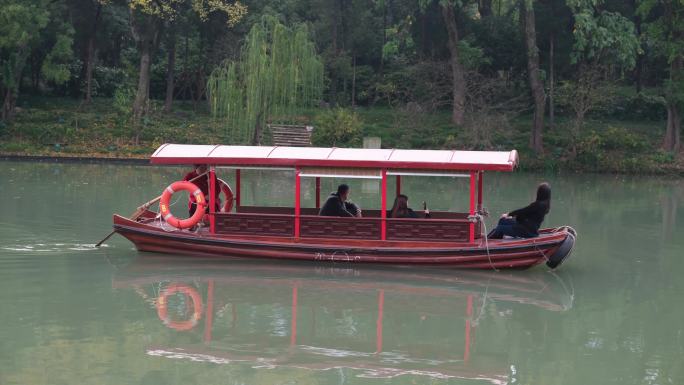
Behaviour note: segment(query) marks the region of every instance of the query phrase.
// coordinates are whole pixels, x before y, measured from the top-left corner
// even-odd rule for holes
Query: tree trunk
[[[332,28],[332,46],[333,64],[331,68],[330,101],[332,106],[337,106],[337,92],[339,76],[337,65],[338,54],[339,54],[338,34],[341,9],[340,2],[339,0],[334,2],[332,15],[333,19]]]
[[[492,14],[492,0],[479,0],[478,3],[478,10],[481,17],[481,18],[485,18],[491,16]]]
[[[95,39],[92,35],[88,40],[87,56],[85,65],[86,67],[85,75],[86,79],[86,84],[85,95],[84,100],[86,104],[90,104],[92,101],[92,79],[94,63],[95,49]]]
[[[102,4],[98,1],[95,18],[94,18],[92,31],[89,37],[87,51],[85,67],[86,86],[85,95],[85,103],[88,104],[92,102],[92,80],[94,67],[95,53],[96,34],[101,16]]]
[[[171,31],[170,33],[167,60],[167,72],[166,91],[166,95],[164,109],[165,113],[170,113],[172,109],[172,105],[174,94],[175,61],[176,39],[175,32]]]
[[[453,94],[452,117],[452,123],[458,125],[462,125],[464,121],[465,97],[466,87],[465,82],[464,71],[459,59],[458,44],[458,34],[455,16],[453,6],[448,3],[442,4],[442,13],[446,26],[448,34],[448,46],[451,58],[450,61],[452,72],[452,90]]]
[[[130,14],[131,30],[134,40],[137,42],[140,54],[139,76],[137,90],[132,109],[133,126],[135,127],[135,144],[138,145],[141,131],[140,121],[143,116],[148,113],[149,107],[150,73],[153,52],[156,48],[160,29],[159,20],[145,17],[138,19],[133,9],[130,9]]]
[[[2,121],[6,121],[11,120],[14,114],[16,103],[16,96],[14,91],[10,88],[5,88],[1,119]]]
[[[379,74],[381,78],[383,76],[384,66],[384,48],[387,41],[387,35],[386,31],[387,27],[387,1],[385,0],[382,2],[383,6],[382,29],[382,41],[380,61],[379,70]]]
[[[427,51],[427,34],[426,11],[420,13],[420,24],[421,38],[420,36],[421,41],[419,55],[420,60],[423,60],[426,55]]]
[[[0,90],[3,90],[3,102],[0,117],[1,121],[9,121],[14,117],[17,99],[21,87],[23,70],[30,55],[26,54],[26,46],[23,46],[18,49],[15,57],[16,59],[13,68],[9,66],[4,69],[9,70],[8,77],[8,84],[4,84],[0,83]]]
[[[549,44],[550,44],[549,49],[549,122],[550,128],[554,128],[555,124],[555,117],[554,94],[554,35],[550,33]]]
[[[252,141],[252,145],[257,145],[257,146],[261,144],[262,124],[262,119],[263,113],[259,113],[256,120],[255,129],[253,135]]]
[[[636,60],[635,73],[635,82],[636,90],[637,94],[640,93],[643,87],[643,61],[644,57],[643,53],[637,52]],[[642,24],[641,17],[635,12],[634,19],[634,23],[636,31],[637,37],[642,38]],[[636,10],[640,3],[636,0],[632,0],[632,5]]]
[[[534,116],[530,142],[530,146],[535,152],[539,153],[543,151],[542,136],[542,132],[544,121],[545,97],[543,85],[540,77],[538,48],[536,44],[536,37],[535,18],[533,4],[533,0],[522,0],[521,3],[521,18],[524,22],[524,37],[527,53],[527,59],[528,79],[534,102]]]
[[[666,151],[675,152],[675,153],[679,151],[681,146],[680,139],[681,123],[682,117],[680,113],[676,98],[669,94],[666,98],[666,105],[668,116],[665,136],[663,142],[663,147]],[[672,62],[670,66],[670,80],[677,84],[680,79],[684,76],[684,57],[678,55]]]
[[[148,40],[141,43],[140,54],[139,79],[136,95],[133,106],[133,115],[135,120],[138,121],[147,112],[149,99],[150,74],[151,60],[151,48]]]
[[[206,81],[204,78],[204,72],[201,66],[196,73],[195,90],[196,88],[196,97],[193,101],[193,108],[196,110],[201,100],[205,93]]]
[[[356,53],[353,53],[352,74],[352,78],[351,99],[351,106],[354,107],[356,106],[355,98],[356,94]]]
[[[643,87],[643,60],[644,58],[642,54],[637,54],[636,62],[635,75],[635,82],[636,90],[637,94],[641,92]]]
[[[667,151],[676,153],[680,150],[681,144],[680,140],[681,118],[679,110],[676,103],[667,103],[667,110],[668,116],[665,137],[663,143],[663,148]]]

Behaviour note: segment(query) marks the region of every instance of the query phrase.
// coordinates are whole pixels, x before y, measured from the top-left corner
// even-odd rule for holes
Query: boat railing
[[[294,215],[295,209],[291,207],[273,206],[240,206],[236,209],[238,213],[267,214],[285,214]],[[463,212],[439,211],[431,210],[430,215],[431,219],[460,219],[467,220],[469,214]],[[381,218],[381,210],[375,209],[363,209],[362,212],[364,218]],[[318,216],[319,208],[314,208],[302,207],[300,210],[301,215],[305,215]],[[423,210],[415,210],[415,211],[419,218],[424,218],[425,214]],[[387,210],[387,217],[388,219],[392,210]]]
[[[295,215],[289,208],[264,208],[258,207],[248,211],[262,211],[258,212],[216,213],[216,233],[227,235],[272,236],[285,237],[294,237]],[[466,214],[458,213],[448,213],[457,218],[443,218],[417,219],[400,219],[386,218],[386,240],[397,241],[463,242],[468,242],[470,221],[465,218]],[[367,210],[362,218],[324,217],[316,215],[310,215],[306,212],[300,216],[300,238],[323,238],[373,240],[381,240],[382,219],[380,217],[380,210]],[[477,223],[476,234],[480,233]],[[275,209],[268,213],[266,209]]]

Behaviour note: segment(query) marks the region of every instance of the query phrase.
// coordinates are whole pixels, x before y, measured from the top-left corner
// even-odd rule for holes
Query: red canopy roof
[[[356,168],[381,168],[397,170],[424,170],[475,171],[484,170],[511,171],[516,167],[518,160],[517,151],[468,151],[434,150],[378,149],[298,147],[260,146],[196,145],[174,144],[164,144],[157,149],[150,159],[152,164],[190,164],[201,163],[230,166],[291,167],[333,167]]]

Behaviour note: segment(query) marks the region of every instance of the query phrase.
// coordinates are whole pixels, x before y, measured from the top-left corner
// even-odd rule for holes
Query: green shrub
[[[314,120],[315,127],[312,137],[312,143],[317,146],[347,146],[352,147],[360,145],[362,138],[362,130],[361,132],[362,121],[356,113],[347,109],[341,108],[335,108],[326,111],[316,116]]]
[[[611,126],[601,133],[602,141],[602,148],[606,150],[619,150],[642,151],[648,148],[649,144],[645,138],[637,134],[632,131],[622,127],[613,127]]]
[[[130,114],[132,110],[132,106],[135,95],[133,88],[129,86],[123,85],[115,90],[114,95],[113,102],[113,106],[115,110],[121,114],[126,115]]]
[[[600,117],[610,117],[625,120],[649,120],[656,121],[666,119],[666,111],[663,97],[656,94],[650,94],[646,92],[637,93],[620,94],[607,105],[605,111],[592,115]]]
[[[94,66],[93,83],[93,96],[113,97],[120,87],[120,85],[126,83],[127,79],[125,69],[113,67],[101,66]]]
[[[660,164],[670,164],[675,162],[675,157],[674,153],[662,150],[660,150],[652,154],[651,158],[655,163]]]

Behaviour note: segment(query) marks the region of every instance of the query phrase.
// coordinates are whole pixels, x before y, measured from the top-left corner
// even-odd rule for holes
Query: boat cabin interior
[[[249,236],[291,238],[295,241],[310,239],[341,239],[371,241],[477,243],[482,235],[478,216],[483,210],[483,180],[485,171],[512,171],[517,163],[517,154],[514,150],[509,152],[454,151],[270,147],[178,145],[170,144],[161,146],[152,157],[152,164],[207,164],[210,187],[209,201],[215,201],[215,185],[218,181],[217,173],[221,176],[234,171],[233,204],[230,212],[218,212],[210,205],[208,232],[222,237]],[[402,177],[436,176],[465,179],[469,185],[468,212],[430,211],[430,218],[424,218],[423,210],[415,210],[420,218],[390,218],[392,201],[402,192]],[[321,178],[376,180],[379,184],[380,209],[363,209],[363,217],[329,217],[317,215],[327,196],[321,189]],[[292,171],[292,185],[282,187],[294,189],[294,200],[291,207],[272,207],[242,204],[242,170]],[[302,207],[302,185],[310,186],[315,185],[315,206]],[[396,191],[388,192],[388,182],[391,178]],[[304,178],[312,178],[316,183],[301,183]]]

